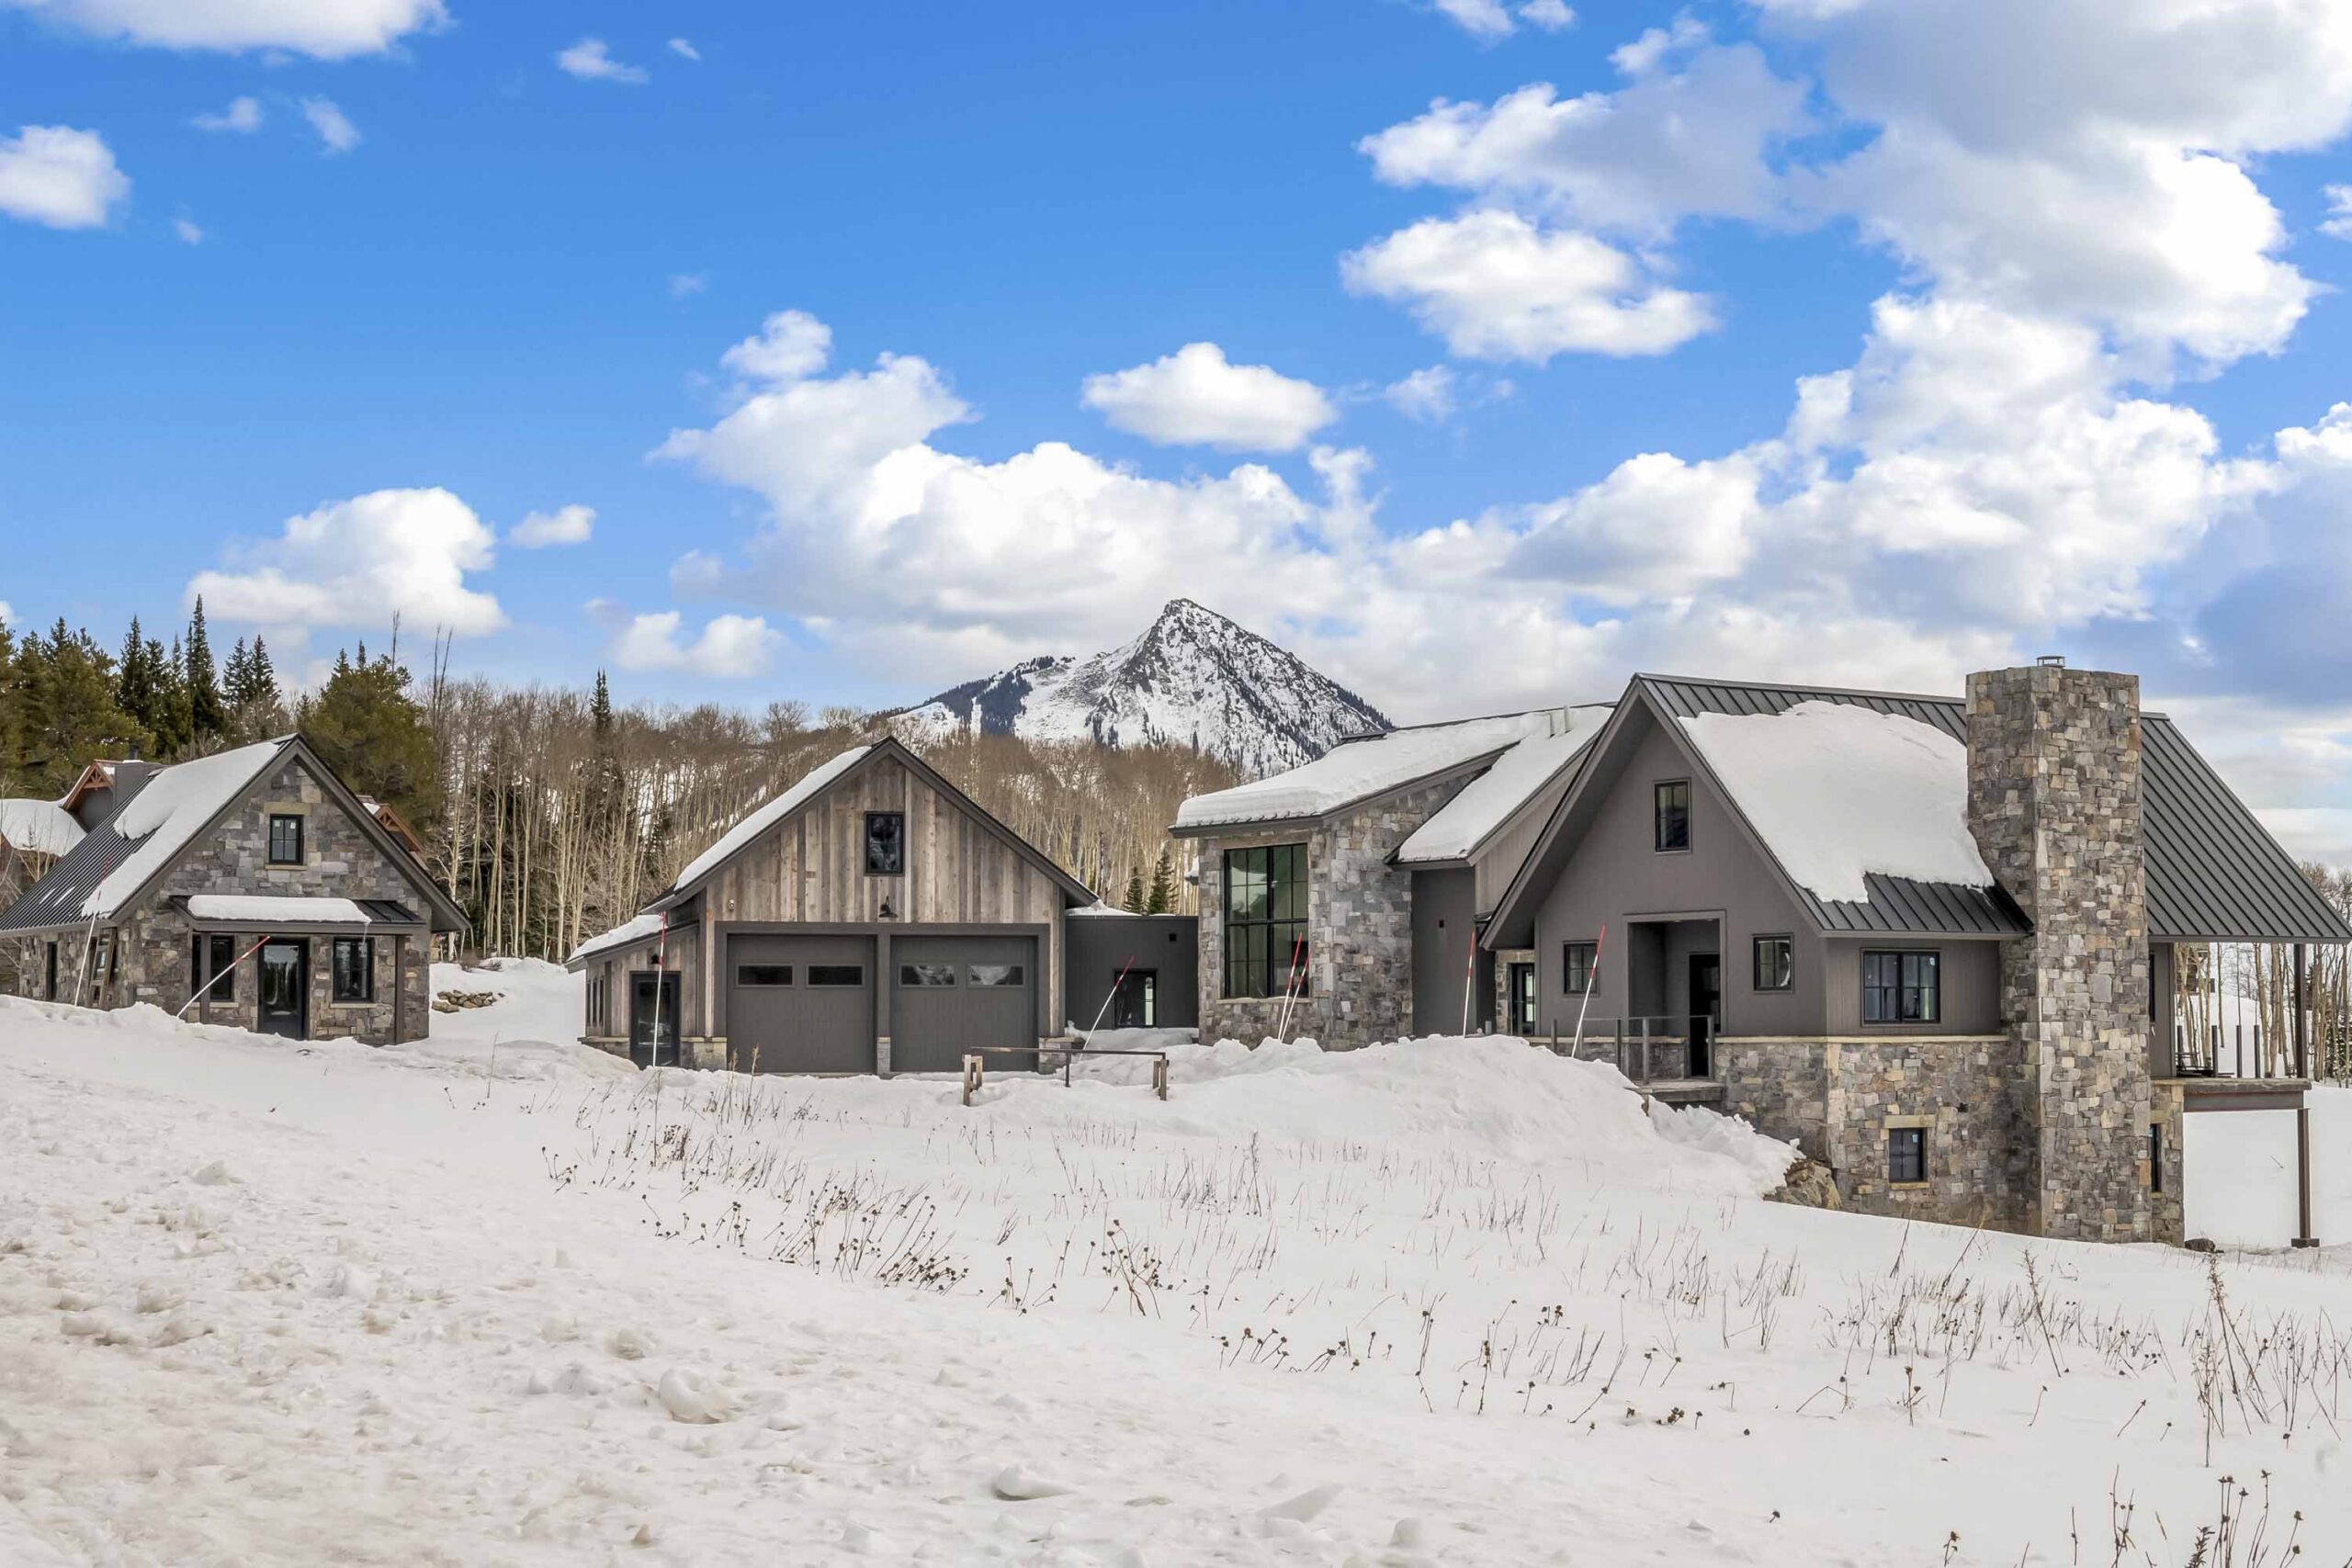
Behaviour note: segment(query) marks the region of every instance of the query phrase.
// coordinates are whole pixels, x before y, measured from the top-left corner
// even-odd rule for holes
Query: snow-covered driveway
[[[822,1562],[841,1558],[1015,1563],[1938,1562],[1953,1529],[1961,1562],[2071,1562],[2070,1515],[2105,1562],[2109,1475],[2136,1496],[2153,1560],[2172,1563],[2213,1506],[2183,1336],[2207,1286],[2180,1254],[2035,1247],[2058,1344],[2003,1350],[1990,1324],[1951,1371],[1835,1342],[1933,1332],[1887,1323],[1888,1281],[1960,1272],[2011,1292],[2025,1243],[1788,1210],[1738,1195],[1759,1151],[1734,1129],[1653,1129],[1574,1065],[1428,1044],[1347,1062],[1199,1057],[1166,1107],[1130,1086],[1007,1083],[970,1111],[940,1082],[793,1085],[674,1073],[661,1086],[565,1048],[507,1048],[495,1079],[455,1054],[288,1046],[221,1031],[0,1005],[0,1562],[169,1563]],[[2219,1461],[2268,1466],[2318,1562],[2345,1559],[2346,1460],[2312,1388],[2294,1424],[2222,1437]],[[2347,1292],[2309,1261],[2235,1265],[2229,1287],[2285,1315]]]

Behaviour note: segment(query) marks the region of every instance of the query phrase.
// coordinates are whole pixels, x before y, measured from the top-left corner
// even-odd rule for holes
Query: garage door
[[[844,935],[736,935],[728,940],[726,1020],[731,1067],[748,1072],[866,1073],[876,1069],[874,941],[869,937]]]
[[[1036,940],[1029,937],[905,937],[892,941],[892,1068],[894,1072],[952,1072],[960,1070],[962,1055],[967,1046],[1030,1046],[1038,1040]],[[989,1055],[989,1071],[1034,1068],[1035,1056]]]

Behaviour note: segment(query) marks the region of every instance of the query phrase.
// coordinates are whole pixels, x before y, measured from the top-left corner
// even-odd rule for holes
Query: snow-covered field
[[[161,1017],[0,1003],[0,1563],[806,1563],[855,1558],[942,1563],[2186,1563],[2227,1506],[2241,1533],[2207,1564],[2352,1558],[2352,1253],[2207,1258],[2163,1248],[2095,1248],[1817,1213],[1758,1201],[1784,1151],[1702,1112],[1650,1118],[1611,1072],[1498,1041],[1423,1041],[1330,1057],[1301,1048],[1186,1048],[1164,1105],[1110,1062],[1081,1081],[994,1077],[970,1110],[943,1079],[805,1081],[634,1071],[553,1037],[578,1017],[569,976],[531,966],[436,976],[436,986],[503,991],[496,1006],[436,1018],[430,1047],[296,1046]]]

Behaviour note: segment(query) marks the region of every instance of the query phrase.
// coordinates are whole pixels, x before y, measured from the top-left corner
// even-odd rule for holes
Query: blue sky
[[[2205,706],[2268,803],[2335,827],[2352,738],[2344,503],[2352,493],[2350,362],[2351,201],[2352,23],[2324,0],[2250,0],[2210,14],[2166,0],[1777,0],[1678,6],[1361,0],[1155,6],[478,6],[458,0],[0,0],[0,598],[20,621],[164,618],[205,583],[217,617],[314,658],[356,637],[458,624],[459,669],[569,682],[605,664],[628,697],[902,701],[1028,652],[1103,647],[1184,592],[1283,639],[1399,714],[1604,694],[1633,667],[1954,687],[1967,667],[2050,649],[2137,669],[2177,712]],[[593,509],[584,541],[524,547],[516,525],[564,507]]]

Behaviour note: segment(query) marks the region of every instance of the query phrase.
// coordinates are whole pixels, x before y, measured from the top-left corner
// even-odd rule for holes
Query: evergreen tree
[[[209,646],[203,603],[200,595],[195,602],[180,666],[189,705],[191,734],[198,739],[220,736],[227,726],[222,695]]]
[[[117,707],[151,731],[162,706],[156,671],[148,660],[149,642],[144,638],[138,616],[132,616],[114,671],[112,697]]]
[[[183,673],[187,664],[185,649],[176,637],[168,656],[157,642],[150,641],[148,662],[158,688],[159,703],[157,720],[149,726],[156,733],[159,757],[176,757],[187,752],[196,739],[189,688]]]
[[[11,769],[28,793],[62,795],[89,761],[136,748],[152,753],[155,738],[117,703],[115,662],[85,631],[71,631],[61,616],[47,637],[28,637],[17,646],[14,661],[15,753]]]
[[[1132,871],[1123,902],[1123,908],[1131,912],[1140,913],[1144,910],[1147,894],[1139,867]]]
[[[389,656],[369,659],[362,643],[356,660],[339,651],[333,674],[316,696],[304,704],[298,714],[302,735],[354,791],[389,804],[411,824],[424,824],[436,818],[443,795],[436,750],[424,707],[409,694],[410,673]]]
[[[281,701],[281,694],[275,678],[274,668],[262,636],[256,632],[254,640],[248,673],[249,687],[245,699],[248,703],[257,702],[274,705]]]
[[[1161,914],[1173,912],[1176,899],[1174,872],[1170,852],[1163,847],[1158,858],[1145,907],[1146,913]]]

